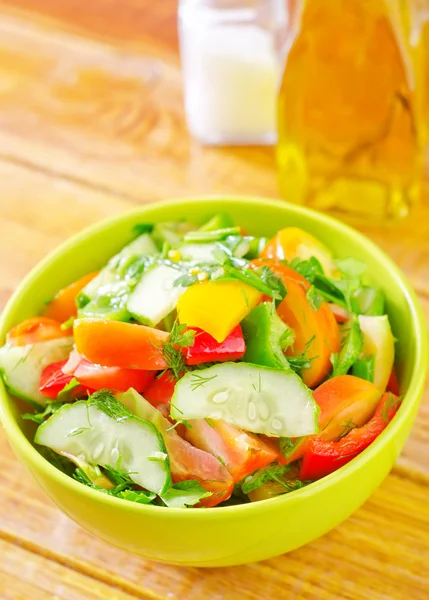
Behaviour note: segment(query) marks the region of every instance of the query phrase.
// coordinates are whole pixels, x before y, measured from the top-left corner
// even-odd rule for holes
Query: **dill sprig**
[[[194,391],[200,387],[203,387],[207,382],[211,381],[217,377],[217,374],[216,374],[212,376],[204,376],[197,372],[193,372],[190,384],[192,392],[193,391]]]
[[[163,357],[167,365],[175,379],[179,379],[187,369],[185,362],[185,358],[182,349],[193,345],[195,338],[195,331],[188,329],[186,323],[180,323],[176,320],[173,325],[168,339],[164,344],[162,348]]]

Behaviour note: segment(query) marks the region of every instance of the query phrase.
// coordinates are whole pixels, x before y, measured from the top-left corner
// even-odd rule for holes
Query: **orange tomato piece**
[[[70,336],[71,330],[62,330],[59,322],[43,316],[38,316],[27,319],[9,331],[7,335],[7,343],[13,346],[22,346]]]
[[[302,354],[305,350],[307,356],[311,361],[310,368],[303,370],[302,375],[303,381],[310,387],[315,387],[325,379],[332,369],[330,358],[332,353],[340,351],[341,341],[338,325],[327,303],[323,301],[318,310],[314,310],[307,299],[307,293],[311,284],[302,276],[290,268],[278,261],[266,259],[257,259],[251,262],[256,266],[267,265],[275,275],[282,279],[287,289],[287,294],[277,308],[278,313],[282,320],[295,331],[295,340],[293,346],[287,350],[286,354],[291,356]]]
[[[75,319],[74,326],[74,331],[76,350],[91,362],[105,366],[111,366],[147,370],[161,370],[167,368],[162,351],[164,343],[168,340],[169,333],[147,326],[96,318]]]
[[[44,316],[54,319],[61,323],[66,321],[71,317],[77,315],[77,309],[75,301],[77,295],[99,272],[93,272],[86,275],[59,291],[49,303],[48,303],[44,312]]]
[[[308,446],[310,439],[317,437],[327,441],[333,441],[345,435],[353,428],[365,425],[373,415],[381,396],[380,390],[370,382],[351,375],[335,376],[326,381],[313,391],[314,399],[320,408],[319,421],[319,434],[298,439],[286,458],[281,458],[279,462],[285,464],[295,461],[303,456]]]

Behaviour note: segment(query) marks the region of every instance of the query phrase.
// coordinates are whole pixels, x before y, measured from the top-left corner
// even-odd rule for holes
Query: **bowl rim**
[[[260,210],[265,206],[302,216],[335,230],[344,232],[359,245],[369,249],[382,267],[391,272],[407,301],[412,319],[412,330],[416,348],[416,354],[420,359],[413,364],[408,388],[404,395],[402,404],[394,419],[369,447],[351,461],[333,473],[305,487],[277,497],[249,503],[214,507],[218,510],[187,510],[150,505],[126,502],[119,498],[102,493],[78,482],[55,467],[44,458],[27,438],[15,418],[7,402],[8,392],[0,377],[0,419],[10,443],[17,447],[20,455],[25,457],[26,469],[32,463],[47,478],[53,480],[72,494],[80,494],[83,498],[136,514],[173,519],[177,517],[202,520],[225,517],[229,515],[251,516],[271,506],[291,505],[326,488],[358,470],[375,456],[383,446],[393,439],[418,402],[425,383],[428,358],[428,343],[425,320],[415,292],[400,269],[387,254],[366,236],[348,225],[332,217],[303,206],[272,198],[242,195],[214,194],[210,195],[194,195],[150,202],[99,221],[72,236],[55,248],[28,273],[13,293],[0,316],[0,337],[4,335],[5,322],[16,301],[27,294],[33,283],[46,268],[57,261],[59,256],[83,240],[134,215],[143,215],[155,207],[166,208],[179,204],[195,204],[219,202],[231,202],[237,205],[247,205],[253,210]]]

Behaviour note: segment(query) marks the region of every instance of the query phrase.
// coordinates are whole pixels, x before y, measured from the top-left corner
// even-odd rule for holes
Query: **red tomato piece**
[[[391,393],[384,393],[371,420],[362,427],[353,429],[339,441],[335,442],[323,440],[319,437],[312,438],[302,460],[300,471],[300,480],[314,480],[319,479],[333,472],[349,462],[370,445],[387,426],[396,413],[402,400]]]
[[[149,401],[153,406],[158,407],[159,404],[169,404],[175,388],[176,380],[170,370],[168,370],[159,377],[155,377],[149,384],[144,393],[145,399]]]
[[[63,337],[67,337],[71,335],[71,330],[62,330],[60,323],[50,318],[42,316],[38,316],[27,319],[9,331],[7,335],[7,343],[13,346],[22,346],[51,340]]]
[[[183,352],[188,365],[195,365],[208,362],[217,362],[234,361],[243,357],[245,352],[245,342],[240,325],[237,325],[229,334],[224,341],[219,343],[209,334],[198,328],[193,328],[196,333],[193,346],[183,348]]]
[[[144,392],[146,388],[152,381],[155,375],[155,371],[148,371],[133,369],[126,369],[118,367],[106,367],[92,363],[84,359],[77,368],[74,374],[75,378],[84,385],[96,390],[107,388],[117,391],[126,391],[130,388],[134,388],[138,392]]]
[[[245,432],[224,421],[212,420],[207,421],[203,419],[189,421],[192,427],[186,430],[185,435],[186,439],[199,449],[208,452],[222,462],[231,474],[235,482],[239,482],[245,477],[256,470],[264,467],[277,459],[279,451],[253,434]]]
[[[61,391],[74,379],[73,375],[64,373],[62,369],[67,362],[67,360],[62,360],[48,365],[42,372],[40,380],[39,391],[45,396],[52,399],[56,399]],[[85,386],[81,386],[73,389],[73,396],[77,396],[86,391],[86,392],[90,393],[94,390],[89,389]]]

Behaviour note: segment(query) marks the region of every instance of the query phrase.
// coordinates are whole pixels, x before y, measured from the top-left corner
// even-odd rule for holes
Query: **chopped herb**
[[[348,323],[346,328],[344,328],[344,334],[340,352],[336,354],[331,354],[331,360],[333,367],[332,377],[347,374],[349,370],[359,357],[364,343],[357,316],[352,314],[351,318]]]
[[[282,350],[283,351],[284,351],[289,347],[293,345],[295,340],[295,334],[294,330],[290,327],[286,326],[286,328],[279,339],[279,343]]]
[[[384,403],[382,411],[382,419],[384,423],[388,423],[390,420],[390,416],[389,414],[391,410],[396,410],[399,405],[401,404],[402,400],[401,398],[396,398],[393,394],[389,394],[388,400]]]
[[[109,389],[102,389],[91,395],[89,399],[90,404],[94,405],[109,417],[119,422],[123,421],[133,416],[133,413],[115,398]]]
[[[174,280],[173,285],[175,287],[188,287],[192,285],[198,281],[198,276],[197,274],[193,274],[186,273],[182,275],[181,275],[176,279]]]
[[[176,319],[173,325],[168,340],[164,343],[162,351],[165,360],[175,379],[179,379],[183,373],[187,368],[182,350],[180,348],[192,346],[194,344],[195,336],[195,331],[188,329],[186,324],[179,324]]]
[[[75,377],[69,383],[65,385],[63,389],[59,392],[57,397],[58,401],[63,402],[69,402],[75,398],[78,391],[82,386]]]
[[[284,456],[288,456],[290,452],[294,449],[296,445],[296,441],[289,437],[280,437],[279,440],[279,447],[281,452]]]
[[[196,372],[193,372],[192,376],[191,383],[190,383],[192,391],[194,391],[200,387],[203,387],[207,382],[211,381],[217,377],[217,374],[216,374],[212,376],[204,376]]]
[[[116,493],[116,496],[125,500],[138,503],[145,504],[150,504],[155,498],[157,494],[147,491],[126,489]]]
[[[307,355],[310,347],[315,338],[315,335],[306,343],[303,353],[293,356],[286,356],[287,360],[290,366],[296,373],[300,374],[304,370],[310,368],[311,362],[317,358],[317,356],[309,357]]]
[[[169,507],[178,508],[184,508],[196,505],[203,499],[211,496],[212,492],[207,492],[202,486],[199,481],[193,480],[184,480],[186,481],[179,482],[175,484],[166,492],[161,497],[162,501]]]
[[[183,414],[183,412],[170,402],[170,407],[175,408],[173,409],[181,414]]]
[[[121,457],[119,457],[117,462],[116,469],[108,465],[104,465],[103,469],[108,477],[116,486],[125,484],[131,486],[135,485],[133,481],[130,477],[130,475],[135,473],[127,472],[123,471],[120,467]]]
[[[209,418],[205,418],[205,420],[210,427],[214,428],[215,426],[214,422]]]
[[[53,414],[63,406],[63,403],[59,401],[53,401],[47,403],[43,408],[42,406],[42,411],[33,414],[29,413],[22,414],[21,417],[25,420],[30,420],[35,422],[39,425],[44,422],[45,418]]]
[[[76,317],[72,316],[71,317],[60,325],[60,329],[64,331],[72,327]]]
[[[314,311],[318,311],[324,301],[324,299],[322,295],[313,284],[308,290],[306,294],[306,297],[311,307]]]
[[[338,437],[338,440],[342,439],[343,437],[347,436],[350,431],[358,426],[352,419],[348,419],[343,425],[343,428],[341,432]]]
[[[93,428],[91,427],[79,427],[81,428],[76,428],[71,430],[69,434],[67,434],[67,438],[76,436],[81,434],[85,432],[85,431],[89,431]]]
[[[241,489],[244,494],[248,494],[252,491],[259,488],[264,484],[270,481],[275,481],[281,484],[285,489],[285,491],[292,491],[304,486],[306,484],[299,480],[287,480],[285,477],[291,468],[290,465],[283,465],[273,464],[256,471],[244,479],[241,483]]]
[[[223,467],[226,467],[226,465],[224,461],[221,456],[218,456],[216,457],[220,463]]]

